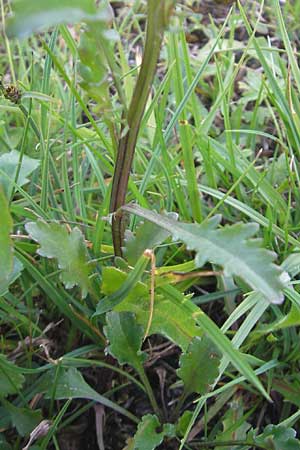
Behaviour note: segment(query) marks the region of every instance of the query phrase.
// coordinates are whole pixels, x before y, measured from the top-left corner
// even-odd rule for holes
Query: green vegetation
[[[0,126],[0,448],[6,450],[122,449],[127,450],[177,449],[300,450],[300,377],[300,293],[299,289],[300,259],[300,172],[300,82],[299,1],[282,3],[278,0],[225,2],[215,1],[136,0],[132,2],[81,0],[0,0],[2,20]]]

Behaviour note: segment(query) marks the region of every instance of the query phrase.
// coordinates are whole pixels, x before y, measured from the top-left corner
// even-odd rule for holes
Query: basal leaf
[[[36,222],[30,222],[25,225],[26,230],[33,239],[42,246],[36,252],[44,257],[57,259],[58,263],[58,267],[62,270],[60,277],[66,288],[69,289],[77,285],[81,288],[83,298],[92,290],[92,285],[90,279],[92,272],[92,267],[89,263],[88,254],[83,235],[79,229],[75,228],[69,233],[64,225],[55,222],[49,223],[40,220]]]
[[[74,398],[80,398],[93,400],[126,416],[135,422],[138,420],[129,412],[127,410],[116,404],[107,398],[100,394],[90,387],[81,374],[74,366],[68,369],[60,369],[55,385],[49,380],[48,386],[50,386],[46,394],[47,398],[63,399]]]
[[[159,226],[148,221],[138,225],[135,237],[132,232],[126,231],[125,235],[125,239],[124,254],[128,260],[129,264],[134,265],[138,259],[143,253],[146,248],[153,249],[160,244],[170,236],[170,233]],[[167,216],[175,220],[177,219],[178,215],[170,212]]]
[[[5,401],[4,405],[10,416],[12,424],[16,428],[19,435],[24,436],[29,435],[32,430],[39,424],[42,418],[41,410],[33,410],[29,408],[25,408],[17,407],[9,402]]]
[[[155,294],[154,311],[150,334],[160,334],[174,342],[185,351],[193,337],[201,334],[200,328],[196,326],[195,321],[190,313],[185,310],[183,306],[178,301],[178,304],[173,303],[170,299],[160,294]],[[138,281],[122,302],[113,309],[116,311],[130,311],[134,313],[136,317],[136,321],[142,325],[144,332],[148,323],[150,302],[149,289],[147,285]],[[128,276],[128,274],[112,267],[105,267],[102,273],[103,280],[102,285],[102,292],[106,295],[110,295],[121,287]],[[183,303],[186,299],[182,297]]]
[[[136,214],[160,226],[170,232],[175,240],[182,240],[189,250],[196,250],[195,263],[196,267],[201,267],[207,262],[222,266],[227,277],[231,275],[242,278],[252,289],[260,292],[272,303],[281,303],[284,298],[283,292],[284,284],[280,276],[283,273],[280,267],[276,266],[273,262],[276,256],[274,253],[260,247],[260,242],[256,239],[251,239],[258,229],[258,225],[253,223],[245,224],[237,224],[221,228],[217,228],[221,220],[221,216],[216,216],[200,225],[196,224],[189,224],[177,222],[167,217],[145,209],[135,205],[127,205],[123,209],[128,212]]]
[[[296,432],[294,429],[285,427],[280,425],[268,425],[262,434],[254,438],[255,443],[262,446],[266,449],[271,450],[300,450],[300,441],[296,437]]]
[[[196,337],[190,344],[186,352],[181,355],[179,364],[180,366],[176,374],[181,378],[184,384],[185,392],[189,394],[194,392],[199,394],[203,394],[209,390],[210,386],[214,382],[218,375],[218,367],[220,363],[221,354],[210,339],[204,335],[202,338]]]
[[[23,375],[19,371],[17,367],[11,362],[6,359],[5,355],[0,354],[0,398],[12,394],[16,394],[21,388],[25,380]]]
[[[110,15],[107,9],[97,9],[96,4],[94,0],[32,0],[14,0],[12,5],[13,9],[13,15],[8,22],[8,35],[11,37],[25,37],[36,31],[40,31],[45,28],[54,26],[62,23],[71,24],[83,21],[107,20]]]
[[[112,311],[106,315],[107,326],[104,328],[104,332],[110,344],[108,348],[109,353],[117,359],[120,365],[128,363],[139,372],[146,358],[146,354],[141,351],[142,342],[144,333],[143,329],[136,321],[134,314],[130,312],[120,312]]]
[[[10,214],[9,207],[8,203],[3,191],[1,184],[0,185],[0,209],[1,213],[0,226],[0,293],[1,291],[1,286],[4,286],[6,284],[13,269],[13,244],[9,234],[12,232],[13,222]]]
[[[15,179],[20,158],[20,153],[15,150],[11,151],[0,156],[0,183],[3,187],[4,192],[7,198],[10,198],[11,191],[13,187],[13,182]],[[28,177],[39,165],[39,160],[31,158],[25,155],[22,158],[20,170],[18,177],[17,184],[21,187],[29,181]]]
[[[148,414],[142,417],[142,421],[139,423],[138,428],[133,440],[132,446],[131,448],[135,450],[152,450],[158,447],[162,442],[165,436],[169,436],[174,434],[174,426],[170,424],[165,424],[162,428],[156,415]],[[163,431],[158,431],[161,427]]]

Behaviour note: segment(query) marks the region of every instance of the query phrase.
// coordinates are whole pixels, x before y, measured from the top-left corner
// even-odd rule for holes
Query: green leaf
[[[12,394],[16,394],[21,388],[25,380],[23,375],[19,371],[18,369],[12,362],[8,361],[5,355],[0,354],[0,398]]]
[[[19,435],[24,436],[29,435],[34,428],[40,423],[42,419],[42,415],[41,410],[32,410],[28,408],[15,407],[12,403],[5,401],[4,405],[10,416],[13,426],[16,428]]]
[[[90,278],[93,271],[92,266],[89,262],[87,249],[81,231],[76,227],[69,233],[64,225],[57,223],[48,223],[41,220],[35,222],[30,222],[25,225],[26,230],[33,239],[41,245],[37,252],[39,254],[50,259],[54,258],[58,260],[58,267],[62,270],[60,277],[66,288],[70,289],[77,285],[81,287],[83,299],[92,289],[92,284]]]
[[[12,270],[6,278],[5,280],[3,277],[3,271],[0,275],[0,297],[4,295],[8,290],[9,286],[20,276],[23,269],[23,264],[15,257],[14,256],[13,262],[13,266]],[[1,267],[1,263],[0,261],[0,265]],[[1,224],[0,227],[1,229]],[[1,237],[0,240],[1,242]]]
[[[262,434],[254,438],[255,443],[262,446],[266,449],[271,450],[300,450],[300,441],[296,437],[296,431],[291,428],[286,428],[280,425],[268,425]]]
[[[189,394],[194,392],[202,395],[208,391],[217,377],[219,372],[218,369],[220,363],[220,359],[222,355],[209,338],[205,336],[201,338],[197,337],[196,336],[190,344],[186,352],[181,355],[179,363],[180,368],[177,370],[177,374],[183,381],[186,394]]]
[[[130,265],[135,265],[136,262],[146,249],[153,249],[167,239],[170,233],[159,226],[148,221],[146,221],[138,226],[136,231],[136,235],[134,237],[133,233],[128,230],[125,233],[125,239],[124,254],[128,261]],[[173,213],[168,213],[167,216],[175,220],[177,219],[178,215]]]
[[[201,267],[207,262],[223,266],[225,276],[231,275],[242,278],[253,290],[261,292],[270,303],[281,303],[284,298],[283,292],[284,284],[280,277],[283,272],[281,268],[272,263],[276,256],[274,253],[260,247],[260,241],[251,239],[258,229],[258,225],[253,223],[245,224],[237,224],[217,229],[222,216],[216,216],[205,222],[200,225],[196,224],[189,224],[177,222],[167,217],[145,209],[135,205],[128,205],[122,208],[128,212],[136,214],[152,222],[157,224],[170,232],[175,240],[182,240],[186,245],[188,249],[196,251],[195,264],[197,267]]]
[[[177,424],[176,425],[176,431],[179,436],[184,436],[188,427],[193,416],[193,411],[189,410],[185,410],[181,416],[180,417]]]
[[[146,414],[148,415],[143,416],[142,421],[139,423],[138,428],[133,440],[132,449],[137,450],[152,450],[156,448],[161,444],[165,436],[172,436],[174,433],[174,426],[170,424],[166,424],[162,427],[156,415]],[[162,431],[158,430],[162,429]]]
[[[11,152],[2,154],[0,157],[0,183],[3,187],[4,192],[7,198],[10,198],[11,191],[13,187],[13,183],[15,179],[20,158],[20,154],[17,150],[12,150]],[[27,177],[39,166],[39,160],[31,158],[25,155],[23,155],[19,174],[17,182],[18,186],[22,186],[26,184],[29,180]]]
[[[49,378],[49,382],[48,385],[50,385],[49,389],[46,394],[46,398],[65,399],[70,399],[80,398],[93,400],[102,404],[107,407],[112,409],[122,414],[137,423],[137,418],[125,409],[109,400],[109,399],[98,393],[88,385],[81,374],[76,368],[72,367],[67,370],[60,368],[58,376],[56,380],[55,389],[53,393],[53,372],[51,377],[52,383]]]
[[[109,38],[107,27],[103,24],[95,23],[89,23],[83,33],[81,34],[80,43],[78,50],[80,58],[79,73],[82,79],[80,83],[81,87],[97,102],[97,109],[101,108],[102,112],[111,111],[112,107],[110,97],[108,78],[108,68],[105,53],[108,55],[113,53],[113,47],[111,41]]]
[[[107,351],[118,360],[119,364],[129,364],[139,372],[142,365],[146,358],[146,354],[141,351],[144,331],[142,327],[137,324],[134,314],[129,312],[120,312],[112,311],[106,315],[107,326],[103,329],[105,334],[110,343]]]
[[[112,293],[112,294],[101,299],[98,303],[94,316],[102,314],[109,311],[121,303],[134,288],[136,284],[141,278],[148,264],[150,259],[148,255],[142,254],[134,268],[129,274],[120,288]]]
[[[95,20],[106,21],[112,16],[107,8],[96,9],[95,0],[38,0],[13,0],[13,16],[8,21],[8,35],[11,37],[17,36],[22,38],[27,36],[36,31],[40,31],[45,28],[51,27],[62,23],[71,24],[83,21],[97,21]]]
[[[187,299],[182,295],[182,303],[174,304],[171,299],[157,293],[156,292],[154,304],[154,311],[150,334],[160,334],[174,342],[185,351],[193,337],[201,334],[201,330],[196,325],[191,313],[184,308],[183,304]],[[114,308],[117,311],[130,311],[134,313],[137,321],[145,330],[148,323],[150,302],[149,289],[146,284],[139,282],[131,289],[124,301]],[[103,280],[102,287],[102,292],[106,295],[110,295],[121,287],[129,275],[113,267],[105,267],[102,273]]]
[[[10,275],[13,269],[13,244],[9,234],[12,232],[13,226],[13,222],[11,217],[8,203],[5,196],[2,188],[0,183],[0,209],[1,213],[0,228],[0,291],[2,290],[1,287],[7,284]]]

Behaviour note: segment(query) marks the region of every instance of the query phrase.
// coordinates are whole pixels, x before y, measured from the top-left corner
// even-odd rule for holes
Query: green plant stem
[[[143,366],[142,365],[138,372],[141,380],[144,386],[153,410],[159,419],[161,420],[161,413],[159,408],[155,397],[147,376],[144,370]]]
[[[125,204],[127,190],[130,172],[141,122],[147,102],[155,73],[158,60],[165,27],[168,21],[166,15],[166,3],[170,5],[175,2],[168,0],[168,2],[159,2],[156,0],[148,0],[148,13],[145,49],[139,75],[133,94],[128,113],[127,119],[122,126],[121,131],[112,185],[112,190],[110,206],[110,212],[115,213],[119,208]],[[122,246],[124,234],[124,228],[122,218],[122,213],[118,213],[113,217],[112,230],[113,240],[115,255],[122,256]]]

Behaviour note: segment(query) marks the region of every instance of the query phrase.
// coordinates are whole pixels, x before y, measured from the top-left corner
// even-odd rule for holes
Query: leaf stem
[[[151,386],[147,376],[143,367],[144,366],[141,366],[138,371],[139,375],[144,386],[153,410],[159,419],[161,419],[161,412],[159,408],[155,397]]]

